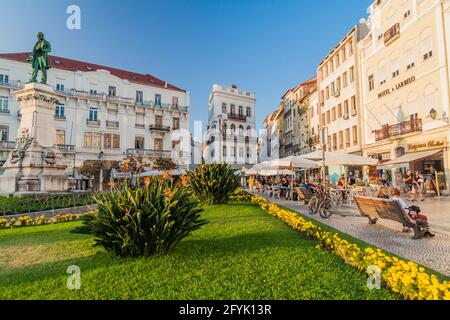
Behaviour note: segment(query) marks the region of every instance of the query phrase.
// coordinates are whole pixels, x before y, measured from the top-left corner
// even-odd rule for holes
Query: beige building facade
[[[450,137],[449,115],[449,84],[448,55],[449,51],[447,35],[449,11],[444,1],[430,0],[377,0],[369,8],[370,13],[368,21],[370,32],[359,44],[361,55],[362,122],[364,142],[363,151],[364,155],[378,158],[384,164],[379,171],[370,173],[372,180],[384,174],[395,185],[402,185],[402,177],[407,169],[418,170],[428,176],[437,171],[440,187],[448,189],[449,160],[448,142]]]
[[[319,65],[317,73],[318,81],[320,117],[320,128],[327,128],[328,135],[327,140],[327,150],[357,154],[361,154],[362,147],[360,113],[361,110],[359,69],[359,53],[357,49],[357,44],[368,31],[366,24],[361,24],[354,27],[326,57],[322,61]]]

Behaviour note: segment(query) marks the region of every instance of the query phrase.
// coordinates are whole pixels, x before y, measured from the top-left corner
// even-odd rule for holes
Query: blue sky
[[[143,73],[149,73],[180,87],[191,91],[191,121],[197,120],[206,121],[208,96],[213,83],[232,84],[257,92],[257,125],[261,128],[264,117],[278,106],[281,96],[285,90],[313,76],[318,63],[361,18],[366,16],[371,0],[148,0],[70,0],[0,0],[2,15],[2,27],[0,31],[0,52],[12,52],[29,51],[34,43],[36,31],[43,31],[52,43],[53,54]],[[71,3],[81,7],[82,19],[81,30],[67,30],[66,25],[66,9]]]

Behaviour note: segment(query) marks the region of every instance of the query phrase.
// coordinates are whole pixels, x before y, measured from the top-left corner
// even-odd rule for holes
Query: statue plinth
[[[5,172],[0,177],[0,193],[18,195],[41,192],[64,192],[68,190],[68,178],[65,170],[66,166],[62,155],[56,145],[56,133],[54,116],[56,104],[62,97],[54,91],[51,86],[35,83],[29,83],[23,89],[13,92],[21,105],[22,116],[16,143],[16,149],[12,151],[3,167]]]

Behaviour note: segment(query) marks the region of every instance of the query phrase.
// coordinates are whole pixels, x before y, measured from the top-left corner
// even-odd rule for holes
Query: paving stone
[[[341,209],[329,219],[324,219],[317,215],[309,215],[306,207],[300,203],[291,201],[275,199],[265,197],[269,200],[320,222],[375,246],[409,260],[414,261],[448,276],[450,276],[450,199],[427,199],[423,202],[418,202],[414,203],[422,208],[422,212],[429,217],[431,231],[437,235],[433,238],[426,238],[418,240],[412,240],[413,233],[403,233],[401,224],[388,220],[381,220],[375,225],[369,225],[367,218],[361,216],[356,208],[351,206]]]

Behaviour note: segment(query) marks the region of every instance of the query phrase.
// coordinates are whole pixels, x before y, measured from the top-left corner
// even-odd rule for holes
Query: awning
[[[374,166],[378,164],[378,160],[372,158],[350,154],[342,152],[325,152],[325,165],[328,166],[334,165],[353,166]],[[317,151],[301,156],[301,157],[312,160],[316,161],[321,166],[323,166],[323,160],[322,162],[323,152],[321,151]]]
[[[439,150],[425,151],[422,152],[408,153],[396,159],[383,163],[382,166],[387,166],[391,165],[408,163],[416,161],[433,156],[443,151],[440,148]]]

